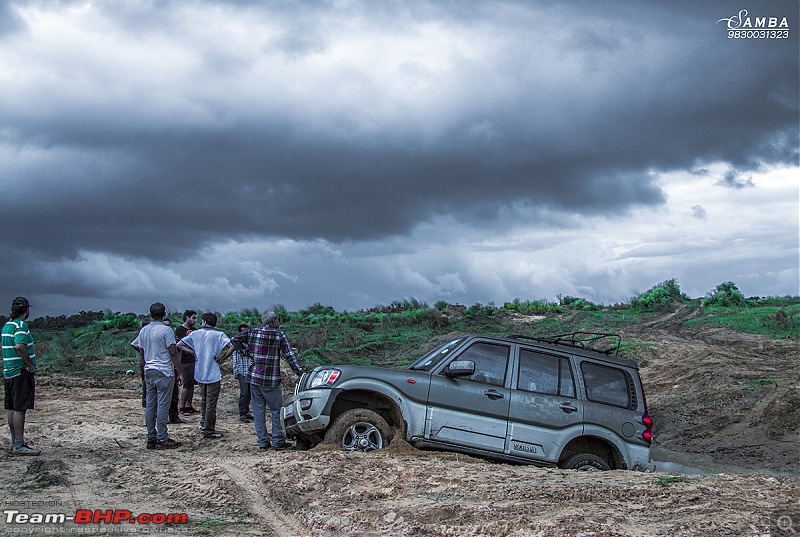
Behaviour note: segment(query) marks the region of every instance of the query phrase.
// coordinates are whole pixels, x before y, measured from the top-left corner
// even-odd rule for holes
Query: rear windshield
[[[426,354],[408,367],[408,369],[417,370],[431,371],[443,358],[447,356],[449,352],[460,344],[464,339],[463,337],[448,342],[434,349]]]

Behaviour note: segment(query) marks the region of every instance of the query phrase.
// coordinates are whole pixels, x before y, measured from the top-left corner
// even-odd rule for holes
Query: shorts
[[[23,368],[20,375],[9,379],[5,379],[5,401],[4,406],[5,410],[22,411],[34,408],[35,394],[35,376]]]
[[[182,363],[181,365],[183,380],[183,388],[190,388],[196,385],[197,383],[194,378],[195,364],[194,362],[190,363]]]

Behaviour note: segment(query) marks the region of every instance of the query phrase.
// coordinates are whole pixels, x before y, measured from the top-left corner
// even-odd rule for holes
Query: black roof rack
[[[602,353],[607,355],[618,356],[622,340],[621,335],[613,333],[582,331],[577,331],[569,333],[549,336],[541,336],[537,337],[518,334],[506,336],[510,339],[522,339],[546,343],[569,346],[574,348],[587,349]],[[597,348],[595,345],[600,341],[612,338],[615,339],[615,342],[611,342],[610,346]]]

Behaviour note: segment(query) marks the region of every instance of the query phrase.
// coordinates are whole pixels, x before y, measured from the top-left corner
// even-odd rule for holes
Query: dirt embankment
[[[218,426],[227,434],[220,440],[204,440],[197,429],[197,416],[170,428],[171,435],[185,444],[173,451],[146,450],[138,380],[133,374],[102,380],[73,377],[41,377],[36,411],[31,412],[27,429],[30,440],[44,451],[39,458],[0,457],[0,485],[5,511],[73,514],[76,509],[125,509],[134,513],[187,513],[187,523],[164,527],[133,524],[86,526],[70,524],[19,524],[2,515],[0,533],[146,532],[224,535],[322,536],[441,535],[531,536],[538,535],[760,535],[776,529],[777,515],[787,512],[796,518],[800,499],[797,343],[733,334],[718,329],[687,331],[668,323],[639,327],[624,336],[643,344],[642,374],[656,425],[656,454],[724,472],[705,475],[616,471],[594,474],[493,463],[461,455],[419,451],[398,440],[381,452],[354,454],[323,447],[307,452],[257,451],[252,425],[238,422],[235,399],[239,388],[229,376],[224,379]]]

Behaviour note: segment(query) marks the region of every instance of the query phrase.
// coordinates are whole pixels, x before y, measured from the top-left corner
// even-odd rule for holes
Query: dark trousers
[[[214,432],[216,421],[216,410],[221,387],[221,380],[213,383],[207,384],[199,383],[201,399],[201,424],[204,428],[206,434]]]
[[[251,399],[250,386],[246,375],[238,374],[235,376],[239,383],[240,391],[238,402],[239,415],[244,416],[250,413],[250,405]]]

